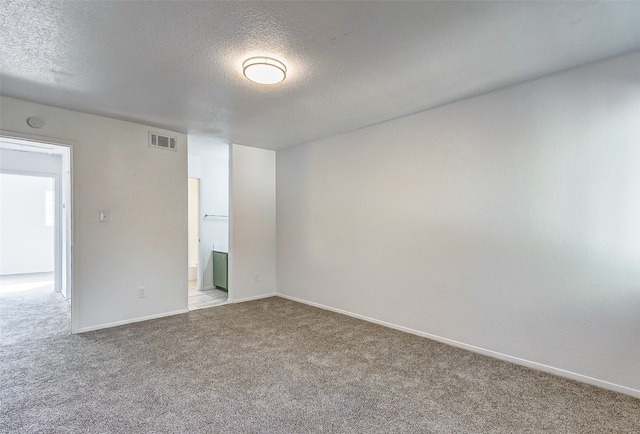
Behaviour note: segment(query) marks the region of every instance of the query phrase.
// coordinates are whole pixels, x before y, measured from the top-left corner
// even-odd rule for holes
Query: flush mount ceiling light
[[[246,78],[254,82],[261,84],[275,84],[283,81],[286,77],[286,66],[281,62],[272,58],[266,57],[253,57],[246,60],[243,64],[243,72]]]

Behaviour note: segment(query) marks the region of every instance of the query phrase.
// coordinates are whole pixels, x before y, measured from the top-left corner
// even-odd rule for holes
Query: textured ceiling
[[[274,150],[356,129],[600,59],[640,49],[640,2],[190,2],[127,2],[18,1],[0,0],[0,92],[4,95],[65,108],[157,126],[186,133],[205,141],[235,143]],[[286,62],[290,74],[281,85],[261,86],[244,79],[241,69],[243,59],[265,53]]]

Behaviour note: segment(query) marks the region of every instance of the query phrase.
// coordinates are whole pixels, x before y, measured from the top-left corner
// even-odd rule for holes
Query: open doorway
[[[0,228],[2,235],[0,270],[0,276],[19,275],[50,275],[53,284],[55,246],[54,247],[55,221],[56,184],[60,181],[51,175],[33,175],[22,172],[9,172],[1,171],[0,176]],[[61,291],[58,286],[55,291]]]
[[[229,147],[225,144],[213,143],[208,139],[189,136],[188,165],[189,203],[188,207],[189,235],[189,280],[188,303],[189,310],[205,308],[225,304],[228,299],[227,268],[229,233]],[[194,270],[198,275],[193,279]]]
[[[188,285],[189,293],[202,289],[202,281],[201,277],[199,255],[200,233],[199,217],[200,211],[200,178],[189,178],[188,181],[188,280]]]
[[[0,232],[2,239],[0,250],[0,289],[1,319],[4,338],[46,334],[50,330],[71,332],[71,302],[72,296],[71,261],[71,147],[12,137],[0,136]],[[39,330],[29,330],[34,323],[47,325]]]

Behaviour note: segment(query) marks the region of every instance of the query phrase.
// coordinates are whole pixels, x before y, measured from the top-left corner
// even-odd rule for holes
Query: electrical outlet
[[[138,297],[141,298],[145,298],[146,296],[146,287],[139,287],[138,290]]]
[[[259,280],[259,276],[257,272],[254,276],[254,282],[258,282]]]

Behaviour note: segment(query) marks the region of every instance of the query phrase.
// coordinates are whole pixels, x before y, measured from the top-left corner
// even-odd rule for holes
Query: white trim
[[[52,137],[36,135],[8,130],[0,129],[0,136],[11,139],[25,140],[33,142],[39,142],[45,144],[50,144],[59,146],[74,147],[78,142],[74,140]]]
[[[266,298],[277,296],[280,295],[275,292],[271,293],[249,297],[236,300],[234,300],[230,298],[228,298],[227,302],[230,303],[239,303],[251,301]]]
[[[207,285],[202,288],[202,290],[209,290],[216,289],[215,285]]]
[[[189,312],[189,309],[182,309],[179,310],[157,314],[125,320],[102,324],[87,327],[83,327],[78,330],[77,333],[81,333],[119,326],[134,323],[170,316],[187,313]]]
[[[67,280],[69,297],[71,301],[71,332],[75,334],[78,330],[80,322],[80,313],[77,305],[78,297],[75,290],[75,275],[76,271],[75,266],[74,252],[75,238],[75,209],[74,186],[74,144],[68,144],[69,172],[69,199],[67,215],[69,220],[67,228],[68,230],[67,240],[69,244],[68,247],[68,270]],[[64,171],[63,178],[64,180]]]
[[[472,345],[431,334],[379,320],[362,315],[282,294],[277,292],[276,296],[293,301],[330,311],[342,314],[359,319],[387,327],[426,338],[446,344],[505,361],[537,370],[553,374],[562,377],[596,386],[635,397],[640,399],[640,390],[635,389],[558,368],[501,353]]]
[[[201,187],[202,181],[200,177],[195,177],[187,176],[188,183],[192,179],[197,180],[197,213],[196,211],[197,219],[197,231],[198,229],[197,238],[197,260],[195,264],[196,270],[196,278],[197,282],[196,289],[199,290],[213,289],[215,287],[204,287],[204,272],[206,267],[204,265],[204,255],[201,254],[201,240],[202,236],[201,229],[202,225],[200,216],[201,214],[202,202]],[[188,186],[188,199],[192,196]],[[190,222],[188,220],[188,230],[190,226]],[[189,264],[190,268],[193,265]]]
[[[54,172],[46,172],[28,171],[24,170],[4,169],[0,169],[3,173],[19,175],[31,177],[37,177],[52,178],[59,177],[59,174]],[[1,140],[1,135],[0,138]]]
[[[201,257],[201,240],[202,236],[201,232],[202,224],[200,216],[201,215],[202,205],[201,189],[202,182],[201,178],[191,178],[197,180],[197,225],[197,239],[198,237],[197,246],[197,264],[196,262],[197,289],[200,290],[204,285],[204,271],[206,267],[204,265],[204,257]]]

